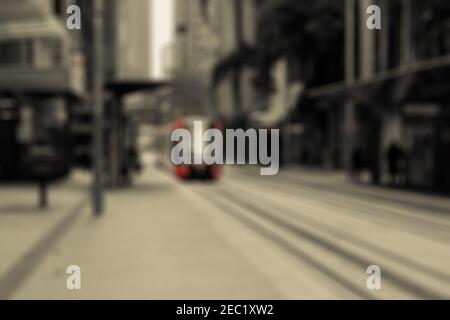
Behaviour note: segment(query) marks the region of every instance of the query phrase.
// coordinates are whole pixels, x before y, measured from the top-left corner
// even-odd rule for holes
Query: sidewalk
[[[41,263],[36,265],[22,286],[8,297],[14,299],[196,299],[222,299],[226,298],[243,299],[266,299],[281,298],[280,294],[243,254],[229,243],[212,225],[207,216],[213,213],[200,209],[195,202],[187,201],[177,183],[161,173],[153,169],[139,178],[133,188],[109,192],[107,198],[107,212],[100,218],[93,217],[87,208],[80,213],[74,223],[60,239],[52,243]],[[82,291],[73,291],[66,289],[66,267],[74,264],[80,266],[82,271]]]
[[[72,175],[68,180],[50,185],[48,191],[49,207],[44,210],[38,209],[38,189],[36,185],[28,184],[0,184],[0,296],[5,295],[19,285],[24,274],[30,271],[34,263],[38,263],[40,250],[45,250],[48,241],[56,241],[60,234],[54,232],[57,226],[67,224],[70,218],[87,203],[87,193],[89,185],[89,179],[87,175],[79,172]]]

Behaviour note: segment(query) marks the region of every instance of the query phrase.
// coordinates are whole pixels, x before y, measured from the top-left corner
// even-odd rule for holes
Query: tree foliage
[[[270,69],[274,62],[282,56],[295,59],[301,64],[310,63],[320,56],[333,52],[333,46],[342,34],[343,22],[343,0],[278,0],[273,1],[267,0],[262,5],[258,22],[258,33],[256,49],[258,53],[258,61],[260,86],[264,87],[266,83],[270,83]],[[304,80],[308,81],[306,72],[300,76]]]
[[[270,70],[276,60],[282,57],[294,58],[305,63],[313,58],[332,51],[334,45],[342,32],[343,0],[261,0],[258,8],[257,37],[256,45],[252,46],[245,44],[240,48],[218,63],[214,73],[213,81],[216,85],[227,72],[240,68],[244,65],[253,66],[257,71],[257,76],[255,80],[255,85],[266,91],[271,89],[271,79]]]

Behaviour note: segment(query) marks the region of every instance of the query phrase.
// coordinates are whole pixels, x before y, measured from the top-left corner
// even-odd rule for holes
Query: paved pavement
[[[107,213],[100,218],[93,217],[86,202],[89,178],[78,173],[68,181],[51,189],[51,209],[42,213],[35,209],[36,191],[32,188],[4,186],[0,188],[0,298],[19,299],[233,299],[445,298],[450,296],[450,199],[349,184],[340,174],[326,174],[296,169],[285,171],[274,177],[259,177],[256,170],[244,168],[228,168],[219,183],[181,182],[164,171],[150,166],[131,189],[110,191],[107,196]],[[66,267],[78,264],[81,268],[82,290],[66,289]],[[381,267],[382,290],[367,290],[368,265],[377,265]]]

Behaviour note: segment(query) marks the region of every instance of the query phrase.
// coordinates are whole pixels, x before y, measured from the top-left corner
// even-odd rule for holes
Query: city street
[[[223,178],[216,182],[193,181],[183,182],[154,165],[153,156],[147,153],[145,171],[137,178],[133,187],[108,191],[105,214],[100,217],[93,216],[88,201],[89,175],[77,172],[68,180],[50,187],[50,208],[44,211],[36,210],[37,194],[34,186],[0,185],[0,299],[285,299],[450,298],[450,199],[350,183],[342,173],[289,168],[272,177],[260,176],[258,167],[226,167]],[[82,290],[66,289],[66,268],[71,265],[80,265]],[[381,290],[368,290],[366,269],[373,264],[381,267]]]
[[[79,300],[115,300],[144,300],[162,307],[165,315],[209,317],[265,315],[287,320],[289,305],[296,315],[306,304],[317,313],[331,309],[307,302],[317,300],[450,300],[450,61],[450,0],[387,0],[130,0],[0,0],[0,300]],[[341,306],[352,313],[352,306],[332,303],[335,314]],[[231,300],[219,310],[215,304]]]

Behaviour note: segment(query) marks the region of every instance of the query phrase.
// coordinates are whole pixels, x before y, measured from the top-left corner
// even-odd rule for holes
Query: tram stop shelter
[[[130,81],[126,81],[115,81],[105,83],[106,98],[105,105],[105,129],[106,137],[105,142],[106,146],[105,151],[109,161],[106,170],[107,179],[110,187],[120,187],[125,183],[121,177],[123,173],[123,168],[128,165],[128,158],[127,133],[132,125],[129,120],[129,115],[126,109],[124,100],[128,95],[138,93],[154,93],[170,85],[168,82],[160,81],[152,81],[146,80]]]

